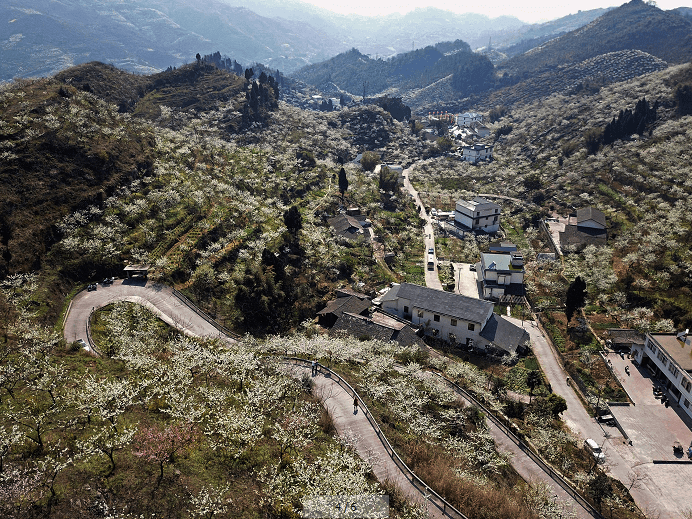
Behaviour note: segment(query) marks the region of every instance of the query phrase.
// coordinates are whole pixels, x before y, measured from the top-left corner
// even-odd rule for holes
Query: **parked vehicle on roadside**
[[[585,441],[585,446],[592,454],[596,459],[598,463],[603,463],[605,460],[605,456],[601,448],[595,440],[590,438]]]

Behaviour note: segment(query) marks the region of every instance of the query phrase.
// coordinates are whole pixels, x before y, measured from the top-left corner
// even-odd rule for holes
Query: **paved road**
[[[180,330],[185,334],[196,337],[216,337],[231,341],[232,339],[220,334],[219,330],[185,304],[176,296],[170,287],[150,282],[144,283],[138,280],[116,280],[113,284],[108,286],[98,285],[98,290],[89,292],[85,290],[77,294],[71,303],[64,327],[64,336],[67,343],[80,339],[87,341],[87,325],[90,315],[94,310],[118,301],[128,301],[141,304],[148,308],[168,324]]]
[[[128,301],[145,305],[167,323],[188,335],[199,337],[220,337],[231,342],[233,339],[221,335],[216,328],[176,296],[170,287],[149,282],[145,283],[128,280],[116,280],[111,286],[99,285],[96,291],[82,291],[73,299],[65,322],[64,333],[65,339],[70,342],[87,337],[87,323],[92,312],[97,309],[117,301]],[[424,502],[421,492],[409,481],[389,456],[370,423],[361,410],[356,415],[353,411],[353,398],[339,385],[333,380],[321,374],[314,378],[316,388],[316,392],[330,412],[339,436],[348,436],[356,439],[356,449],[360,456],[371,463],[374,473],[380,482],[390,481],[397,485],[409,498],[412,502],[420,503]],[[428,516],[434,518],[443,517],[438,509],[428,503]],[[293,366],[294,375],[299,377],[308,371],[308,367]]]
[[[631,470],[644,478],[641,483],[648,488],[657,498],[657,502],[645,505],[662,511],[662,517],[682,517],[681,512],[692,509],[692,462],[686,462],[686,456],[679,458],[673,454],[672,443],[679,440],[686,449],[692,440],[692,421],[674,404],[667,408],[652,394],[653,381],[649,372],[645,369],[635,366],[629,358],[610,353],[607,357],[615,374],[634,402],[633,406],[612,406],[611,411],[625,430],[632,441],[632,446],[614,445],[615,450],[622,451],[622,456],[631,458]],[[684,463],[666,464],[652,464],[653,460],[681,461]],[[626,365],[630,372],[629,377],[625,372]]]
[[[567,375],[560,363],[555,352],[534,321],[523,321],[523,326],[530,333],[532,347],[538,361],[554,392],[565,398],[568,408],[563,414],[563,419],[570,429],[582,440],[592,438],[601,445],[606,456],[605,470],[629,487],[628,478],[642,461],[616,428],[601,425],[588,414],[572,387],[567,382]],[[641,510],[657,511],[664,514],[660,517],[681,517],[679,508],[672,516],[670,504],[663,498],[658,484],[652,478],[647,478],[629,491]],[[522,320],[514,318],[507,319],[522,327]]]
[[[420,199],[418,193],[411,184],[409,178],[409,174],[413,167],[403,170],[404,183],[404,187],[412,196],[415,202],[420,209],[420,217],[426,221],[423,229],[424,239],[423,264],[425,269],[425,281],[427,287],[439,290],[444,290],[440,282],[437,270],[439,265],[435,258],[435,269],[430,271],[427,267],[427,252],[429,248],[435,249],[435,236],[432,221],[430,216],[425,210],[425,208]]]
[[[455,293],[464,295],[468,297],[480,298],[476,271],[470,271],[470,264],[466,263],[453,263],[455,272]]]
[[[340,385],[333,379],[321,373],[311,379],[315,384],[313,391],[330,413],[338,434],[343,438],[349,438],[360,456],[371,464],[374,473],[380,483],[391,482],[398,486],[411,502],[420,504],[424,503],[423,495],[406,477],[397,464],[393,461],[361,408],[354,414],[353,397]],[[289,369],[295,377],[299,377],[310,372],[309,366],[297,365],[290,365]],[[428,518],[443,518],[442,513],[433,505],[427,502]]]

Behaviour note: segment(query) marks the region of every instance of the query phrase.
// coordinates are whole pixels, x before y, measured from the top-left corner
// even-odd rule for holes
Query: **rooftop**
[[[673,359],[681,368],[687,372],[692,372],[692,339],[688,336],[683,337],[684,340],[678,339],[675,334],[650,334],[651,339]]]
[[[362,299],[354,295],[355,296],[339,297],[335,300],[329,302],[325,308],[316,313],[322,315],[332,314],[339,316],[345,312],[360,314],[369,308],[371,304],[370,300],[366,299]]]
[[[481,264],[483,269],[487,269],[501,271],[509,271],[522,272],[524,267],[515,267],[511,265],[511,254],[493,253],[481,253]]]
[[[363,228],[356,218],[341,214],[329,219],[328,223],[334,228],[336,233],[347,238],[353,238],[363,234]]]
[[[340,317],[330,331],[330,335],[351,335],[359,338],[376,339],[384,342],[395,341],[404,346],[416,345],[420,347],[424,346],[423,341],[415,334],[411,328],[403,323],[393,320],[392,323],[387,324],[386,316],[381,316],[370,318],[363,316],[345,312]]]
[[[645,341],[645,337],[634,329],[611,328],[606,331],[607,335],[614,344],[644,344]]]
[[[495,208],[500,208],[500,206],[490,201],[483,197],[477,196],[470,201],[466,200],[457,200],[456,204],[467,208],[473,211],[482,209],[483,208],[478,206],[485,206]]]
[[[479,335],[500,348],[511,353],[517,352],[517,348],[521,354],[524,344],[530,341],[530,337],[528,333],[525,329],[510,322],[502,316],[493,313],[490,319]]]
[[[494,307],[493,303],[461,295],[407,283],[393,287],[389,292],[398,291],[392,296],[410,300],[415,307],[435,313],[453,317],[476,323],[483,324],[492,312]]]
[[[606,219],[604,213],[590,206],[585,208],[579,209],[577,211],[577,225],[583,222],[591,220],[605,227],[606,227]]]

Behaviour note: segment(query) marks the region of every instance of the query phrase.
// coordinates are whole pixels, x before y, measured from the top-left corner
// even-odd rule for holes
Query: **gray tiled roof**
[[[529,340],[529,334],[522,328],[510,322],[503,317],[494,313],[488,322],[481,332],[480,336],[496,345],[498,347],[511,353],[516,352],[517,348],[525,343]]]
[[[354,238],[364,234],[361,224],[353,217],[341,214],[328,219],[328,223],[332,226],[337,234],[349,238]]]
[[[406,325],[399,327],[391,327],[375,322],[369,318],[348,313],[343,313],[336,322],[330,331],[330,335],[341,335],[345,334],[360,338],[376,339],[384,342],[395,341],[404,346],[408,346],[414,344],[423,347],[424,345],[423,341]]]
[[[435,313],[442,314],[468,321],[482,324],[493,309],[493,303],[461,295],[407,283],[402,283],[398,288],[398,297],[410,300],[413,306]]]
[[[590,206],[585,208],[579,209],[577,211],[577,225],[588,220],[592,220],[598,223],[604,227],[606,227],[606,221],[605,214],[599,210],[598,210]]]
[[[570,225],[566,225],[564,231],[559,233],[560,237],[560,246],[575,245],[579,246],[594,245],[598,246],[607,244],[607,231],[593,228]]]
[[[325,308],[318,312],[318,315],[334,314],[338,317],[344,312],[349,312],[357,314],[360,314],[369,308],[371,304],[370,299],[365,299],[363,300],[355,296],[351,296],[347,297],[341,297],[329,302]]]

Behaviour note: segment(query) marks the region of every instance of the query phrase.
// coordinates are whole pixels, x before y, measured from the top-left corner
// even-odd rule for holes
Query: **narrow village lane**
[[[430,270],[427,266],[427,257],[429,248],[435,250],[435,237],[433,225],[430,216],[425,210],[425,208],[417,192],[410,182],[409,175],[414,166],[411,166],[403,171],[404,187],[412,197],[419,210],[420,217],[426,221],[423,230],[424,238],[423,267],[425,270],[425,281],[427,287],[439,290],[443,290],[438,274],[438,263],[435,257],[434,269]]]

